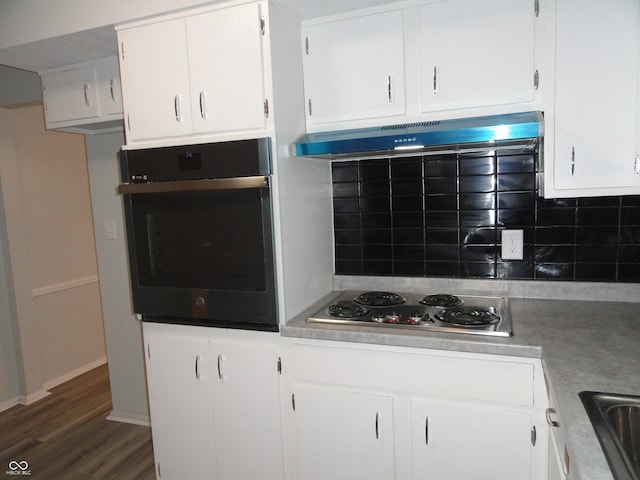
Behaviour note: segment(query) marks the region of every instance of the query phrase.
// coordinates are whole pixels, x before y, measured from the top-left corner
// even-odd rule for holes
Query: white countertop
[[[590,390],[633,395],[640,395],[640,303],[573,300],[557,300],[510,298],[513,336],[508,338],[398,329],[383,329],[374,327],[313,323],[305,323],[305,317],[330,302],[332,294],[324,298],[281,328],[282,336],[365,343],[540,358],[558,403],[557,413],[566,436],[574,477],[578,480],[614,480],[597,438],[578,395],[579,391]]]

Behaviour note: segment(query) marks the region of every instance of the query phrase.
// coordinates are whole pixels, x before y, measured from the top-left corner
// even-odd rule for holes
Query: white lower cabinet
[[[217,472],[214,437],[213,404],[211,400],[211,391],[213,375],[212,363],[210,359],[207,339],[177,333],[165,334],[154,331],[155,325],[145,325],[144,331],[145,343],[145,351],[156,474],[159,479],[179,479],[186,478],[195,479],[216,478],[215,472]]]
[[[532,445],[531,440],[532,418],[530,413],[492,406],[468,404],[460,402],[425,399],[414,399],[411,403],[413,479],[435,478],[442,480],[474,479],[479,480],[523,480],[531,478]]]
[[[358,480],[380,479],[497,480],[547,480],[548,431],[544,416],[547,400],[540,361],[533,359],[408,348],[358,346],[329,342],[324,345],[310,343],[293,344],[292,421],[295,425],[297,472],[299,480],[341,479]]]
[[[157,477],[162,480],[183,479],[195,480],[202,479],[234,480],[251,479],[280,480],[284,479],[278,347],[273,334],[263,332],[229,331],[220,329],[149,323],[143,325],[154,453]]]
[[[301,480],[352,480],[357,479],[378,480],[389,480],[395,478],[394,453],[393,398],[388,395],[362,393],[336,388],[327,388],[315,386],[298,386],[295,390],[295,410],[298,445],[298,475]]]

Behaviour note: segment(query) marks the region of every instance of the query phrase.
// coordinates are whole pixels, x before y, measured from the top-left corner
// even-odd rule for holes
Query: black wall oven
[[[117,190],[123,195],[134,311],[146,321],[278,331],[273,245],[271,192],[269,186],[271,167],[269,138],[219,143],[125,151],[120,155],[122,183]]]

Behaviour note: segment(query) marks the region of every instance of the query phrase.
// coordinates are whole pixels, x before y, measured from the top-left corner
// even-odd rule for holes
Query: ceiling
[[[117,55],[117,43],[115,31],[112,25],[106,25],[101,27],[46,39],[6,48],[0,50],[0,66],[4,65],[25,70],[36,72],[52,68],[95,60]],[[332,14],[390,3],[388,0],[280,0],[279,3],[292,10],[303,19],[314,18]]]

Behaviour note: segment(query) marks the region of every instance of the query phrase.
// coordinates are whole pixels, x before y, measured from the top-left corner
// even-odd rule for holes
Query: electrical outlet
[[[501,256],[503,260],[523,260],[523,230],[502,230],[502,245]]]

